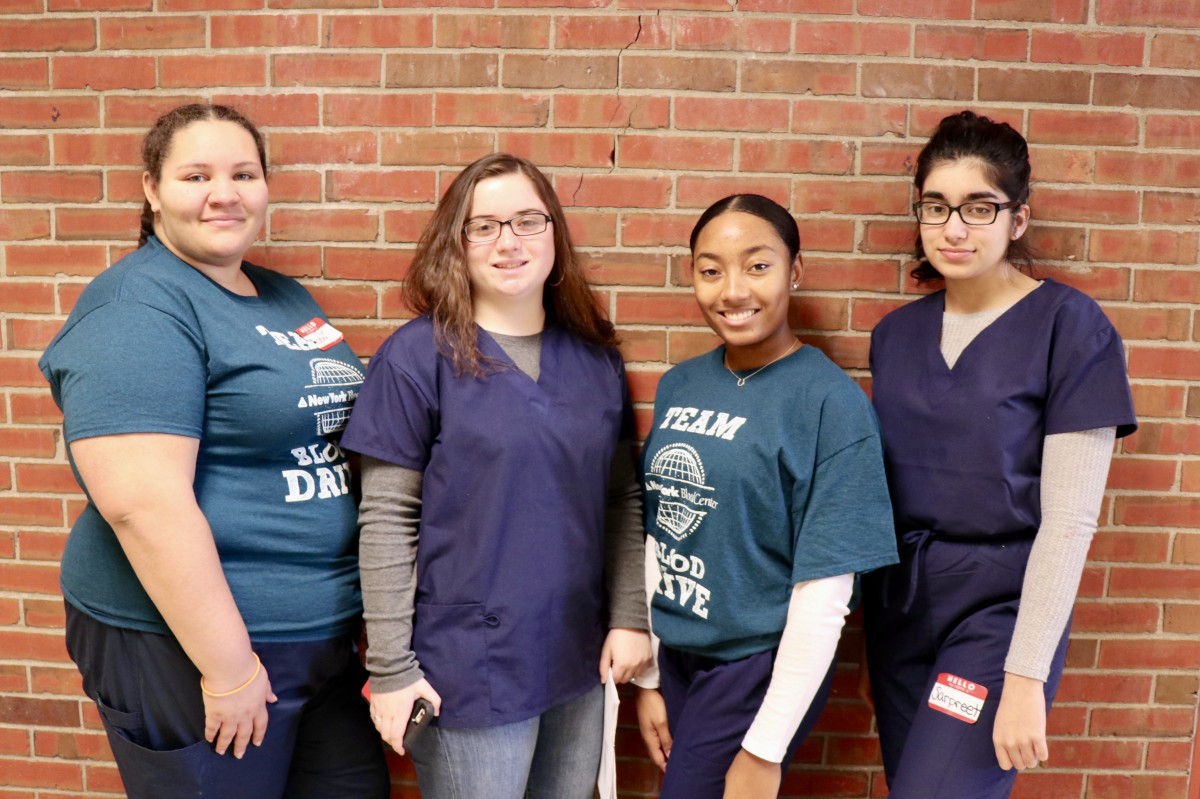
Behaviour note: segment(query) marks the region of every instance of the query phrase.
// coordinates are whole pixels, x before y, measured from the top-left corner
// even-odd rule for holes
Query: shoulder
[[[1052,328],[1053,342],[1055,349],[1098,336],[1103,337],[1117,337],[1115,329],[1099,304],[1089,296],[1074,288],[1047,278],[1035,294],[1046,293],[1035,304],[1037,314],[1049,320]]]
[[[944,291],[938,291],[911,301],[889,312],[874,328],[873,335],[884,335],[894,330],[904,330],[928,318],[940,314],[943,307]]]
[[[370,361],[369,369],[377,363],[386,363],[391,369],[416,374],[435,372],[439,356],[436,345],[433,324],[429,317],[423,315],[406,322],[387,338],[372,357]]]
[[[658,390],[660,392],[685,388],[696,381],[705,379],[711,375],[714,367],[714,361],[722,357],[718,349],[684,360],[663,373],[659,381]]]

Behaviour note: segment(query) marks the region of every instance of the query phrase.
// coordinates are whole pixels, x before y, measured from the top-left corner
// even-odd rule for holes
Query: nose
[[[506,221],[501,223],[499,235],[495,243],[496,248],[502,250],[509,250],[521,246],[520,236],[518,237],[513,230],[511,221]]]
[[[943,234],[948,239],[959,239],[965,237],[968,227],[962,218],[961,213],[961,209],[951,212],[948,218],[943,224]]]
[[[738,269],[731,269],[726,272],[725,278],[722,284],[722,298],[727,301],[736,301],[744,298],[749,295],[748,284],[745,278]]]
[[[210,183],[209,202],[215,204],[226,204],[237,201],[240,195],[235,181],[226,177],[214,177]]]

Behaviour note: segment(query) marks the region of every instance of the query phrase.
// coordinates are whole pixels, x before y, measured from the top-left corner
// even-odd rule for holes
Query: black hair
[[[1008,124],[965,110],[941,120],[936,130],[918,156],[914,178],[915,186],[919,197],[926,179],[933,169],[946,163],[966,159],[978,161],[988,181],[1011,200],[1026,203],[1029,199],[1031,170],[1027,143],[1023,136]],[[918,226],[914,253],[919,263],[910,273],[919,283],[939,280],[943,277],[930,263],[924,251]],[[1010,264],[1026,270],[1032,269],[1034,250],[1025,238],[1010,241],[1005,257]]]
[[[757,194],[734,194],[726,197],[716,202],[703,212],[692,230],[689,241],[689,248],[694,253],[697,241],[702,229],[715,218],[726,213],[739,212],[750,214],[762,219],[772,226],[788,250],[789,259],[793,261],[800,256],[800,235],[796,221],[788,211],[773,200]]]
[[[239,112],[227,106],[196,103],[177,107],[161,116],[149,130],[143,142],[142,151],[144,169],[156,183],[161,180],[163,163],[169,154],[175,135],[192,123],[202,121],[227,121],[236,123],[250,134],[256,146],[264,176],[267,170],[267,160],[264,139],[254,124]],[[138,248],[145,246],[149,236],[154,235],[154,215],[148,199],[143,204]]]

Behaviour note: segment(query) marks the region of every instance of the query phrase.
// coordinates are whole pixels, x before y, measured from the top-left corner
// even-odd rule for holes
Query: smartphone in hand
[[[403,737],[403,747],[407,752],[412,744],[427,727],[434,716],[434,707],[428,700],[418,697],[414,703],[411,716]]]

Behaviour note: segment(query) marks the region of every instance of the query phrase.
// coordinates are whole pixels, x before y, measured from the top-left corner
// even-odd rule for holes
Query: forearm
[[[642,517],[642,491],[637,481],[632,452],[633,441],[621,440],[617,446],[610,471],[608,501],[605,524],[605,569],[609,606],[609,627],[645,630],[649,627],[643,583],[643,558],[644,536]]]
[[[183,507],[151,495],[143,505],[109,521],[138,579],[186,653],[204,677],[209,690],[220,692],[241,685],[254,669],[254,662],[247,630],[226,581],[207,520],[194,502],[183,503]]]
[[[787,747],[816,696],[833,661],[853,590],[854,580],[853,573],[796,584],[792,592],[786,624],[776,657],[771,680],[761,706],[741,745],[749,752],[772,763],[779,763],[786,753]]]
[[[1055,651],[1067,625],[1097,521],[1112,453],[1115,428],[1100,429],[1047,436],[1044,446],[1041,491],[1042,521],[1031,552],[1024,579],[1016,627],[1005,664],[1006,672],[1042,681],[1047,679]]]
[[[369,457],[362,457],[363,498],[360,507],[360,571],[368,642],[367,661],[374,692],[396,691],[411,685],[424,677],[411,648],[412,624],[415,607],[417,545],[421,507],[422,473]]]

